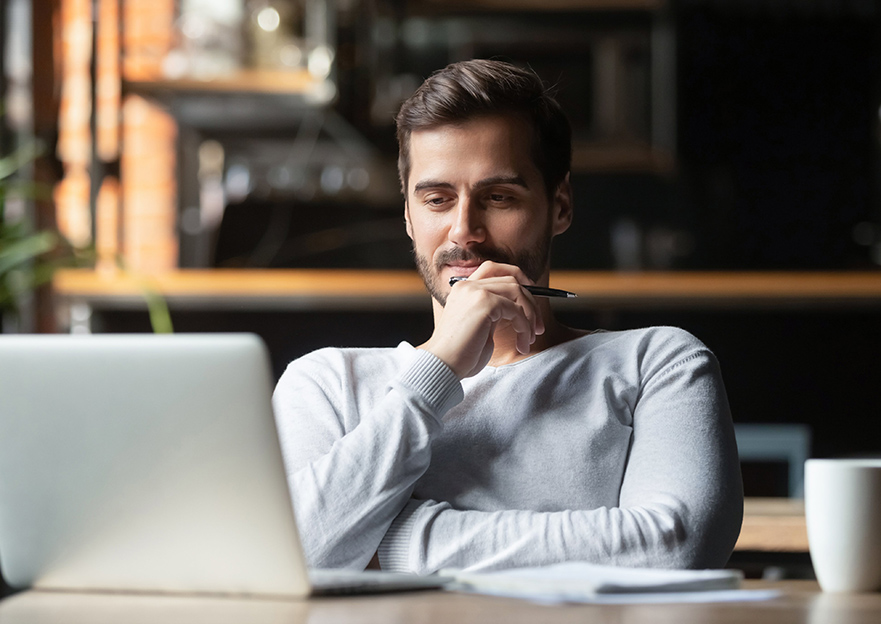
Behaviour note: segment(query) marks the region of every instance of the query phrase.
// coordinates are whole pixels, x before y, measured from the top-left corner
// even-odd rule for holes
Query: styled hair
[[[443,125],[460,123],[482,116],[509,114],[520,115],[532,128],[532,160],[542,175],[548,196],[552,195],[564,180],[571,167],[571,127],[563,110],[550,94],[539,77],[533,72],[502,61],[490,60],[470,60],[452,64],[433,73],[402,106],[396,118],[399,153],[398,168],[402,190],[406,198],[411,165],[410,158],[410,138],[414,131],[433,129]]]

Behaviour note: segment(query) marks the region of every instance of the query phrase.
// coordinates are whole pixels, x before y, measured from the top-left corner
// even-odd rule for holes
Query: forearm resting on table
[[[628,508],[539,512],[517,510],[489,512],[453,510],[448,503],[411,500],[391,526],[379,549],[380,559],[383,569],[429,574],[444,568],[456,568],[482,571],[514,567],[547,565],[564,561],[582,561],[631,567],[656,567],[671,568],[716,567],[724,565],[730,550],[727,542],[736,538],[737,526],[701,526],[688,518],[689,513],[682,505],[659,504]],[[721,532],[716,546],[708,545],[707,532]]]

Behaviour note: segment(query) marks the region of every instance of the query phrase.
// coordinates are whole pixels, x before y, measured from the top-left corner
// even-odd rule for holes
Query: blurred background
[[[432,329],[428,297],[419,292],[337,300],[304,297],[286,270],[357,269],[364,281],[413,272],[395,167],[394,116],[401,102],[434,70],[461,59],[492,57],[531,67],[554,89],[573,123],[575,142],[572,178],[576,207],[574,227],[554,244],[554,267],[572,275],[649,276],[721,271],[725,275],[820,275],[815,297],[766,299],[756,305],[685,297],[661,304],[591,304],[589,294],[559,314],[574,326],[619,329],[658,324],[679,325],[700,337],[720,359],[745,459],[744,472],[749,496],[799,496],[801,475],[792,469],[804,457],[877,453],[881,362],[881,158],[881,2],[862,0],[5,0],[2,13],[2,240],[0,270],[4,332],[151,331],[166,310],[175,331],[255,331],[267,339],[278,375],[289,360],[320,346],[384,346],[425,340]],[[822,296],[853,275],[873,285],[875,295],[854,299]],[[259,286],[275,276],[290,278],[290,287]],[[190,275],[171,297],[163,286]],[[225,291],[225,274],[240,280]]]

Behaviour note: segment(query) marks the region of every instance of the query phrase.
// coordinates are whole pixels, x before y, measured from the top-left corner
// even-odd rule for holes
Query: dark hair
[[[433,73],[402,106],[396,118],[399,151],[398,168],[403,193],[406,197],[410,166],[410,139],[412,132],[466,121],[483,115],[519,114],[531,124],[533,132],[533,161],[541,173],[548,194],[552,196],[571,168],[571,128],[566,115],[535,73],[504,62],[492,60],[471,60],[452,64]]]

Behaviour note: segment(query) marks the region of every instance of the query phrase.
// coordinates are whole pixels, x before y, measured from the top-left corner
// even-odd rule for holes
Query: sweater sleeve
[[[715,357],[704,349],[682,359],[649,378],[643,385],[633,414],[633,436],[617,507],[540,512],[525,510],[478,511],[453,509],[447,502],[411,500],[393,522],[379,550],[382,568],[427,573],[446,568],[489,570],[515,566],[539,566],[565,561],[582,561],[623,566],[668,568],[719,567],[726,563],[738,535],[742,518],[742,488],[735,441],[727,400]]]
[[[430,445],[433,434],[440,429],[443,414],[462,399],[462,390],[457,378],[445,364],[427,352],[417,350],[408,364],[391,380],[375,380],[388,387],[367,413],[359,414],[350,395],[341,388],[346,386],[346,361],[341,356],[335,359],[327,353],[303,357],[289,365],[276,386],[273,402],[297,523],[307,562],[311,567],[364,569],[370,561],[389,525],[409,499],[414,484],[430,463]],[[329,388],[335,379],[337,387]]]

